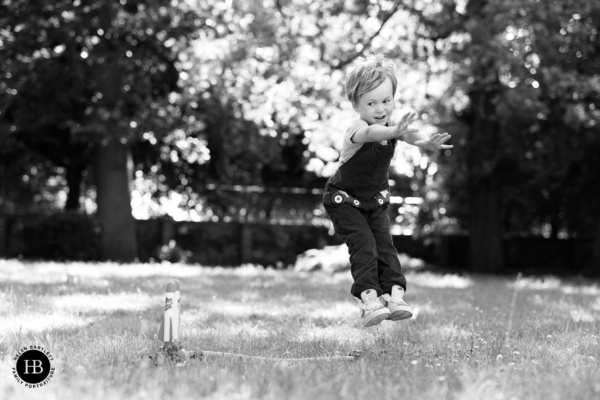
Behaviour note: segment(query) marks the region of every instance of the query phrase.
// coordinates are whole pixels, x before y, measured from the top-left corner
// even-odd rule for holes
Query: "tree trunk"
[[[469,196],[470,202],[470,219],[469,258],[470,269],[479,271],[494,272],[501,271],[504,267],[504,260],[502,235],[500,213],[500,202],[498,185],[492,177],[472,186]]]
[[[66,168],[66,178],[67,182],[68,190],[67,198],[65,206],[65,210],[70,210],[75,211],[79,210],[80,206],[81,186],[83,174],[83,168],[78,165],[68,165]]]
[[[468,154],[469,194],[470,215],[469,266],[471,270],[494,272],[501,271],[504,267],[503,240],[501,216],[501,189],[498,181],[495,161],[499,127],[493,116],[492,92],[480,90],[470,93],[472,112],[472,117],[469,129]]]
[[[111,135],[102,142],[98,144],[96,166],[97,180],[97,215],[102,230],[101,239],[101,257],[105,260],[128,262],[134,261],[137,256],[137,244],[135,226],[135,221],[132,214],[130,190],[131,174],[131,152],[129,146],[121,142],[117,135]]]
[[[122,93],[124,82],[124,71],[119,67],[123,56],[113,38],[106,37],[97,45],[97,51],[103,54],[105,60],[96,72],[102,98],[98,103],[112,114],[104,123],[105,131],[96,144],[97,214],[101,229],[101,257],[105,260],[128,262],[135,260],[137,256],[137,242],[135,224],[132,214],[130,190],[133,169],[130,148],[126,140],[127,136],[126,127],[122,120],[124,115],[122,100]],[[110,32],[115,19],[116,11],[113,3],[105,2],[100,11],[101,26],[105,32]]]
[[[494,98],[500,88],[497,79],[497,69],[492,58],[487,55],[491,42],[494,38],[484,16],[484,9],[488,0],[468,0],[467,13],[471,22],[469,30],[472,43],[471,66],[473,80],[469,94],[470,106],[467,158],[470,213],[469,265],[472,270],[495,272],[504,269],[503,239],[501,220],[501,190],[496,163],[500,128],[496,118]]]

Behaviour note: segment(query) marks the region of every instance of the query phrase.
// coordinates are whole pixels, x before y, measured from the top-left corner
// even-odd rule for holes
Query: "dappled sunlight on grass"
[[[212,329],[217,332],[221,340],[225,340],[235,338],[242,336],[248,339],[265,338],[273,335],[273,331],[265,324],[260,324],[248,322],[246,321],[232,322],[228,320],[224,320],[221,322],[217,322],[212,325]]]
[[[430,327],[422,333],[424,337],[429,338],[433,340],[447,340],[453,338],[467,338],[473,336],[473,332],[469,330],[459,327],[453,323],[448,323],[443,325],[435,325]]]
[[[7,291],[5,292],[0,292],[0,316],[6,313],[10,312],[14,309],[16,301],[16,296],[11,291]]]
[[[579,309],[575,309],[571,310],[569,314],[574,322],[593,322],[598,321],[600,320],[599,315],[595,315],[584,309],[580,308]]]
[[[561,291],[566,294],[574,294],[590,296],[600,296],[600,287],[596,284],[590,286],[586,285],[579,286],[567,285],[561,287]]]
[[[8,360],[13,349],[33,343],[45,343],[56,358],[57,373],[44,398],[98,398],[162,398],[166,397],[251,398],[359,398],[372,396],[391,398],[402,392],[409,398],[430,399],[457,398],[540,399],[535,388],[549,386],[545,398],[553,398],[552,393],[567,394],[556,382],[566,379],[563,371],[575,371],[585,394],[600,394],[591,383],[599,380],[600,360],[600,294],[596,283],[543,278],[508,279],[496,276],[444,275],[427,272],[408,272],[407,302],[413,307],[415,318],[399,322],[385,321],[373,328],[362,328],[356,300],[348,293],[352,282],[349,272],[335,274],[280,271],[249,265],[239,268],[209,268],[163,264],[142,265],[30,263],[0,262],[0,360]],[[139,353],[156,351],[161,344],[155,339],[163,306],[165,282],[176,277],[182,282],[182,343],[185,348],[282,359],[344,355],[361,350],[361,361],[295,364],[292,369],[284,363],[244,358],[192,360],[179,369],[168,365],[142,366]],[[9,387],[12,399],[20,398],[13,378],[5,373],[7,384],[0,381],[0,392]],[[512,388],[518,385],[528,388],[520,391]]]
[[[556,277],[525,277],[520,279],[516,282],[511,284],[512,287],[515,287],[520,290],[525,289],[544,291],[545,290],[552,290],[570,295],[575,294],[579,295],[600,296],[600,287],[598,283],[584,282],[574,284],[568,281],[563,281]]]
[[[151,277],[164,277],[169,279],[178,278],[189,278],[197,276],[202,273],[202,269],[197,267],[185,266],[177,264],[134,264],[125,266],[113,263],[91,263],[73,262],[67,263],[39,262],[23,263],[12,260],[0,260],[0,282],[18,282],[22,284],[51,283],[73,282],[78,279],[85,281],[92,279],[120,278],[125,279]]]
[[[510,285],[519,297],[520,301],[533,306],[529,311],[530,314],[538,315],[548,320],[561,320],[566,324],[570,322],[577,323],[593,323],[600,322],[600,291],[597,283],[586,282],[579,284],[574,284],[568,281],[562,281],[554,277],[548,278],[524,278]]]
[[[288,271],[279,271],[272,269],[266,269],[259,265],[249,264],[245,264],[239,267],[235,268],[212,267],[208,269],[208,274],[229,275],[234,275],[238,277],[245,278],[253,278],[251,277],[260,278],[271,277],[279,279],[284,279],[285,273]]]
[[[255,290],[241,290],[236,293],[235,297],[231,299],[242,303],[250,301],[260,301],[260,292]]]
[[[44,302],[50,305],[59,311],[79,313],[104,313],[118,311],[142,311],[155,306],[159,303],[156,297],[143,293],[139,294],[125,293],[100,295],[96,294],[78,294],[46,298]]]
[[[92,322],[92,318],[86,318],[73,315],[57,314],[49,314],[27,313],[28,314],[12,315],[3,316],[0,326],[0,335],[4,335],[12,333],[37,333],[54,329],[69,329],[82,327]]]
[[[209,314],[219,314],[236,319],[254,317],[278,317],[285,315],[289,312],[288,307],[284,305],[280,305],[273,302],[251,303],[243,303],[227,300],[205,302],[203,311]]]
[[[306,296],[307,295],[297,292],[287,292],[283,294],[279,300],[282,304],[286,304],[289,307],[295,305],[299,306],[303,306],[307,301],[309,301]]]
[[[212,335],[216,334],[220,340],[230,340],[241,335],[247,339],[260,338],[271,335],[274,331],[272,328],[273,320],[279,316],[277,314],[265,312],[261,313],[254,310],[250,307],[241,307],[241,310],[236,310],[232,307],[223,309],[230,312],[224,312],[217,309],[210,311],[204,310],[200,312],[197,310],[187,313],[182,313],[182,319],[181,328],[183,337],[193,342],[199,335]]]
[[[424,272],[422,273],[411,273],[406,275],[410,286],[414,285],[419,287],[432,288],[441,288],[464,289],[469,288],[473,283],[472,278],[449,274],[443,275],[436,274],[429,272]]]
[[[334,321],[337,320],[344,321],[355,320],[359,313],[357,303],[345,302],[336,302],[332,304],[322,305],[306,312],[310,319],[326,319]]]
[[[421,316],[429,315],[433,315],[437,313],[437,309],[432,304],[428,303],[410,302],[412,303],[410,303],[413,309],[413,318],[415,319]]]
[[[543,290],[554,290],[558,289],[561,285],[561,281],[555,277],[535,278],[527,277],[523,277],[515,283],[511,283],[511,286],[520,289]]]
[[[272,321],[279,321],[282,327],[291,322],[303,321],[314,324],[333,324],[343,321],[350,321],[355,324],[358,320],[358,309],[353,302],[340,302],[324,303],[317,301],[295,302],[288,301],[270,302],[236,302],[227,300],[211,301],[203,303],[202,307],[195,309],[191,312],[183,312],[184,318],[193,324],[211,324],[215,321],[229,321],[236,323],[249,320],[257,323],[263,320]]]
[[[336,326],[303,326],[296,334],[297,339],[302,342],[309,342],[317,340],[334,340],[339,343],[339,347],[352,347],[356,348],[357,344],[362,343],[365,339],[365,333],[363,328],[357,324],[354,326],[349,327],[348,325]]]

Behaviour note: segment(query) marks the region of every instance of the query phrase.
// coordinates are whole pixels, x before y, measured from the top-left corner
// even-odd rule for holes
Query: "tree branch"
[[[367,38],[368,39],[364,42],[361,50],[355,52],[349,56],[334,65],[327,63],[332,69],[342,69],[347,65],[351,63],[359,57],[363,55],[365,51],[376,37],[379,36],[385,25],[391,18],[401,7],[401,2],[397,0],[394,5],[391,11],[385,14],[381,21],[381,24],[378,30]]]

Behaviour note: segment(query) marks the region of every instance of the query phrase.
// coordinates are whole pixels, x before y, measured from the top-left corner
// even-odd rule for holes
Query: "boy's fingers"
[[[449,134],[445,133],[446,134],[436,134],[432,135],[431,140],[441,144],[442,143],[444,143],[451,139],[451,137]]]
[[[421,140],[414,142],[414,144],[419,146],[423,145],[426,148],[430,150],[441,149],[450,149],[454,147],[453,145],[443,145],[442,142],[436,140],[432,140],[432,138],[428,139],[430,140]]]
[[[415,113],[410,112],[405,114],[401,117],[401,121],[404,122],[411,122],[415,119],[416,115]]]

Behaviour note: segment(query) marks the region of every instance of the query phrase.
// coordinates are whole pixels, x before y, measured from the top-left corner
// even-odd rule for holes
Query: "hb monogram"
[[[40,360],[23,360],[25,365],[25,369],[24,374],[31,374],[29,373],[35,374],[39,374],[43,373],[44,370],[42,366],[42,361]],[[30,368],[34,371],[33,372],[29,372]],[[31,361],[32,365],[29,364]]]

